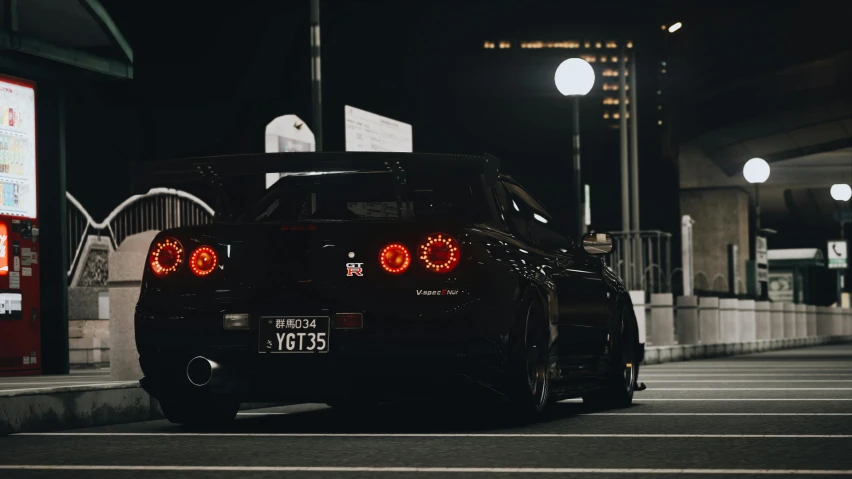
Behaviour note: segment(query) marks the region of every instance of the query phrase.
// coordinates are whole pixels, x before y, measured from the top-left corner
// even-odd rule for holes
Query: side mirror
[[[608,254],[612,251],[613,245],[612,237],[608,234],[604,233],[588,233],[583,238],[583,248],[589,255],[604,255]]]

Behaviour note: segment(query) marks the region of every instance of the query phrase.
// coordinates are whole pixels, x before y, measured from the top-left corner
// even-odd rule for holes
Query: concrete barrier
[[[139,297],[142,276],[146,262],[148,249],[157,232],[149,231],[126,238],[115,252],[110,253],[109,260],[110,319],[110,367],[112,380],[138,380],[142,375],[135,343],[134,322],[135,307]]]
[[[842,334],[843,327],[842,324],[842,308],[832,307],[832,318],[831,322],[830,335],[838,335]]]
[[[852,335],[845,335],[841,336],[822,336],[807,338],[796,338],[790,339],[786,338],[722,344],[708,345],[683,345],[651,346],[646,348],[645,364],[656,364],[694,359],[711,358],[729,356],[736,354],[747,354],[784,349],[811,347],[821,345],[847,343],[852,342]],[[731,351],[739,351],[735,353]]]
[[[738,318],[739,334],[738,341],[743,342],[756,341],[756,327],[755,304],[755,300],[738,300]]]
[[[795,304],[791,303],[784,303],[784,338],[794,338],[796,335],[796,329]]]
[[[817,334],[816,327],[817,307],[813,305],[806,305],[806,333],[807,337],[815,337]]]
[[[698,297],[694,296],[681,296],[677,298],[677,311],[675,316],[677,340],[678,344],[689,345],[698,344],[700,337],[698,301]]]
[[[720,307],[720,339],[722,343],[735,344],[739,341],[738,306],[739,300],[735,299],[726,298],[719,301]]]
[[[646,316],[645,291],[630,291],[629,293],[633,306],[634,314],[636,318],[639,336],[639,343],[646,343],[647,339],[647,320]]]
[[[807,305],[801,304],[796,304],[795,306],[796,338],[802,338],[807,337]]]
[[[818,306],[816,309],[816,327],[818,336],[826,336],[830,334],[831,328],[831,322],[832,316],[830,313],[830,308],[823,306]]]
[[[852,335],[852,308],[843,308],[843,315],[842,319],[843,325],[843,335]]]
[[[770,303],[767,301],[755,301],[755,339],[759,341],[771,339],[771,334]]]
[[[650,307],[651,311],[651,334],[650,343],[656,346],[670,345],[674,343],[674,324],[673,295],[668,292],[663,294],[652,294]]]
[[[699,344],[716,344],[721,342],[720,333],[720,322],[719,299],[714,297],[700,297],[699,302]]]
[[[769,306],[770,308],[770,339],[780,339],[785,337],[784,330],[784,303],[771,302]]]

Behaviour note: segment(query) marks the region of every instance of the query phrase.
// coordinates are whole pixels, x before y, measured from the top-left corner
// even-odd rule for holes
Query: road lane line
[[[688,474],[751,475],[852,475],[852,470],[808,469],[666,469],[642,468],[574,468],[492,467],[488,468],[476,467],[364,467],[350,466],[346,467],[324,466],[311,467],[305,466],[178,466],[174,465],[162,466],[132,465],[0,465],[0,470],[114,471],[170,471],[193,472],[359,472],[386,473],[472,473],[501,474],[511,473],[534,474]]]
[[[711,387],[713,388],[650,388],[646,391],[852,391],[852,388],[797,388],[793,387],[783,388],[726,388]]]
[[[852,398],[645,398],[634,399],[634,404],[640,404],[646,401],[852,401]],[[581,403],[583,399],[569,399],[557,401],[561,403]]]
[[[772,380],[756,379],[700,379],[696,380],[680,379],[658,379],[654,378],[650,379],[643,376],[643,380],[650,383],[829,383],[852,382],[852,379],[844,379],[840,380],[834,379],[806,380],[776,379]]]
[[[288,412],[238,412],[237,416],[238,415],[247,416],[256,416],[277,415],[289,415],[294,413]],[[304,412],[308,412],[310,411],[306,411]]]
[[[586,434],[546,433],[210,433],[128,432],[105,433],[89,432],[44,432],[42,433],[19,433],[11,436],[31,436],[108,437],[332,437],[415,438],[699,438],[703,439],[712,438],[773,439],[852,439],[851,434],[835,435],[767,434],[758,435],[754,434],[600,434],[590,433]]]
[[[597,415],[606,416],[852,416],[852,413],[617,413],[604,412],[600,413],[582,413],[577,415],[582,416],[593,416]]]

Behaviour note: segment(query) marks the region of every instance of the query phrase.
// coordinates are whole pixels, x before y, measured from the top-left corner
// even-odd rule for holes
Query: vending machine
[[[36,152],[35,84],[29,81],[0,75],[0,376],[33,375],[41,373],[41,355],[39,259],[37,197]]]

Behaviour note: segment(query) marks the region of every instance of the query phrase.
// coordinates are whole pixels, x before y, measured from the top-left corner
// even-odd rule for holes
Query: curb
[[[111,425],[163,419],[158,401],[149,396],[139,385],[138,381],[129,381],[122,383],[59,387],[0,393],[0,436],[25,432],[42,432]],[[241,410],[254,409],[277,406],[282,403],[246,403],[241,406]]]
[[[763,352],[796,348],[802,348],[822,345],[852,342],[852,336],[822,336],[824,337],[791,338],[760,340],[738,343],[730,343],[687,345],[655,346],[645,346],[645,360],[643,364],[648,365],[684,361],[692,359],[702,359]]]

